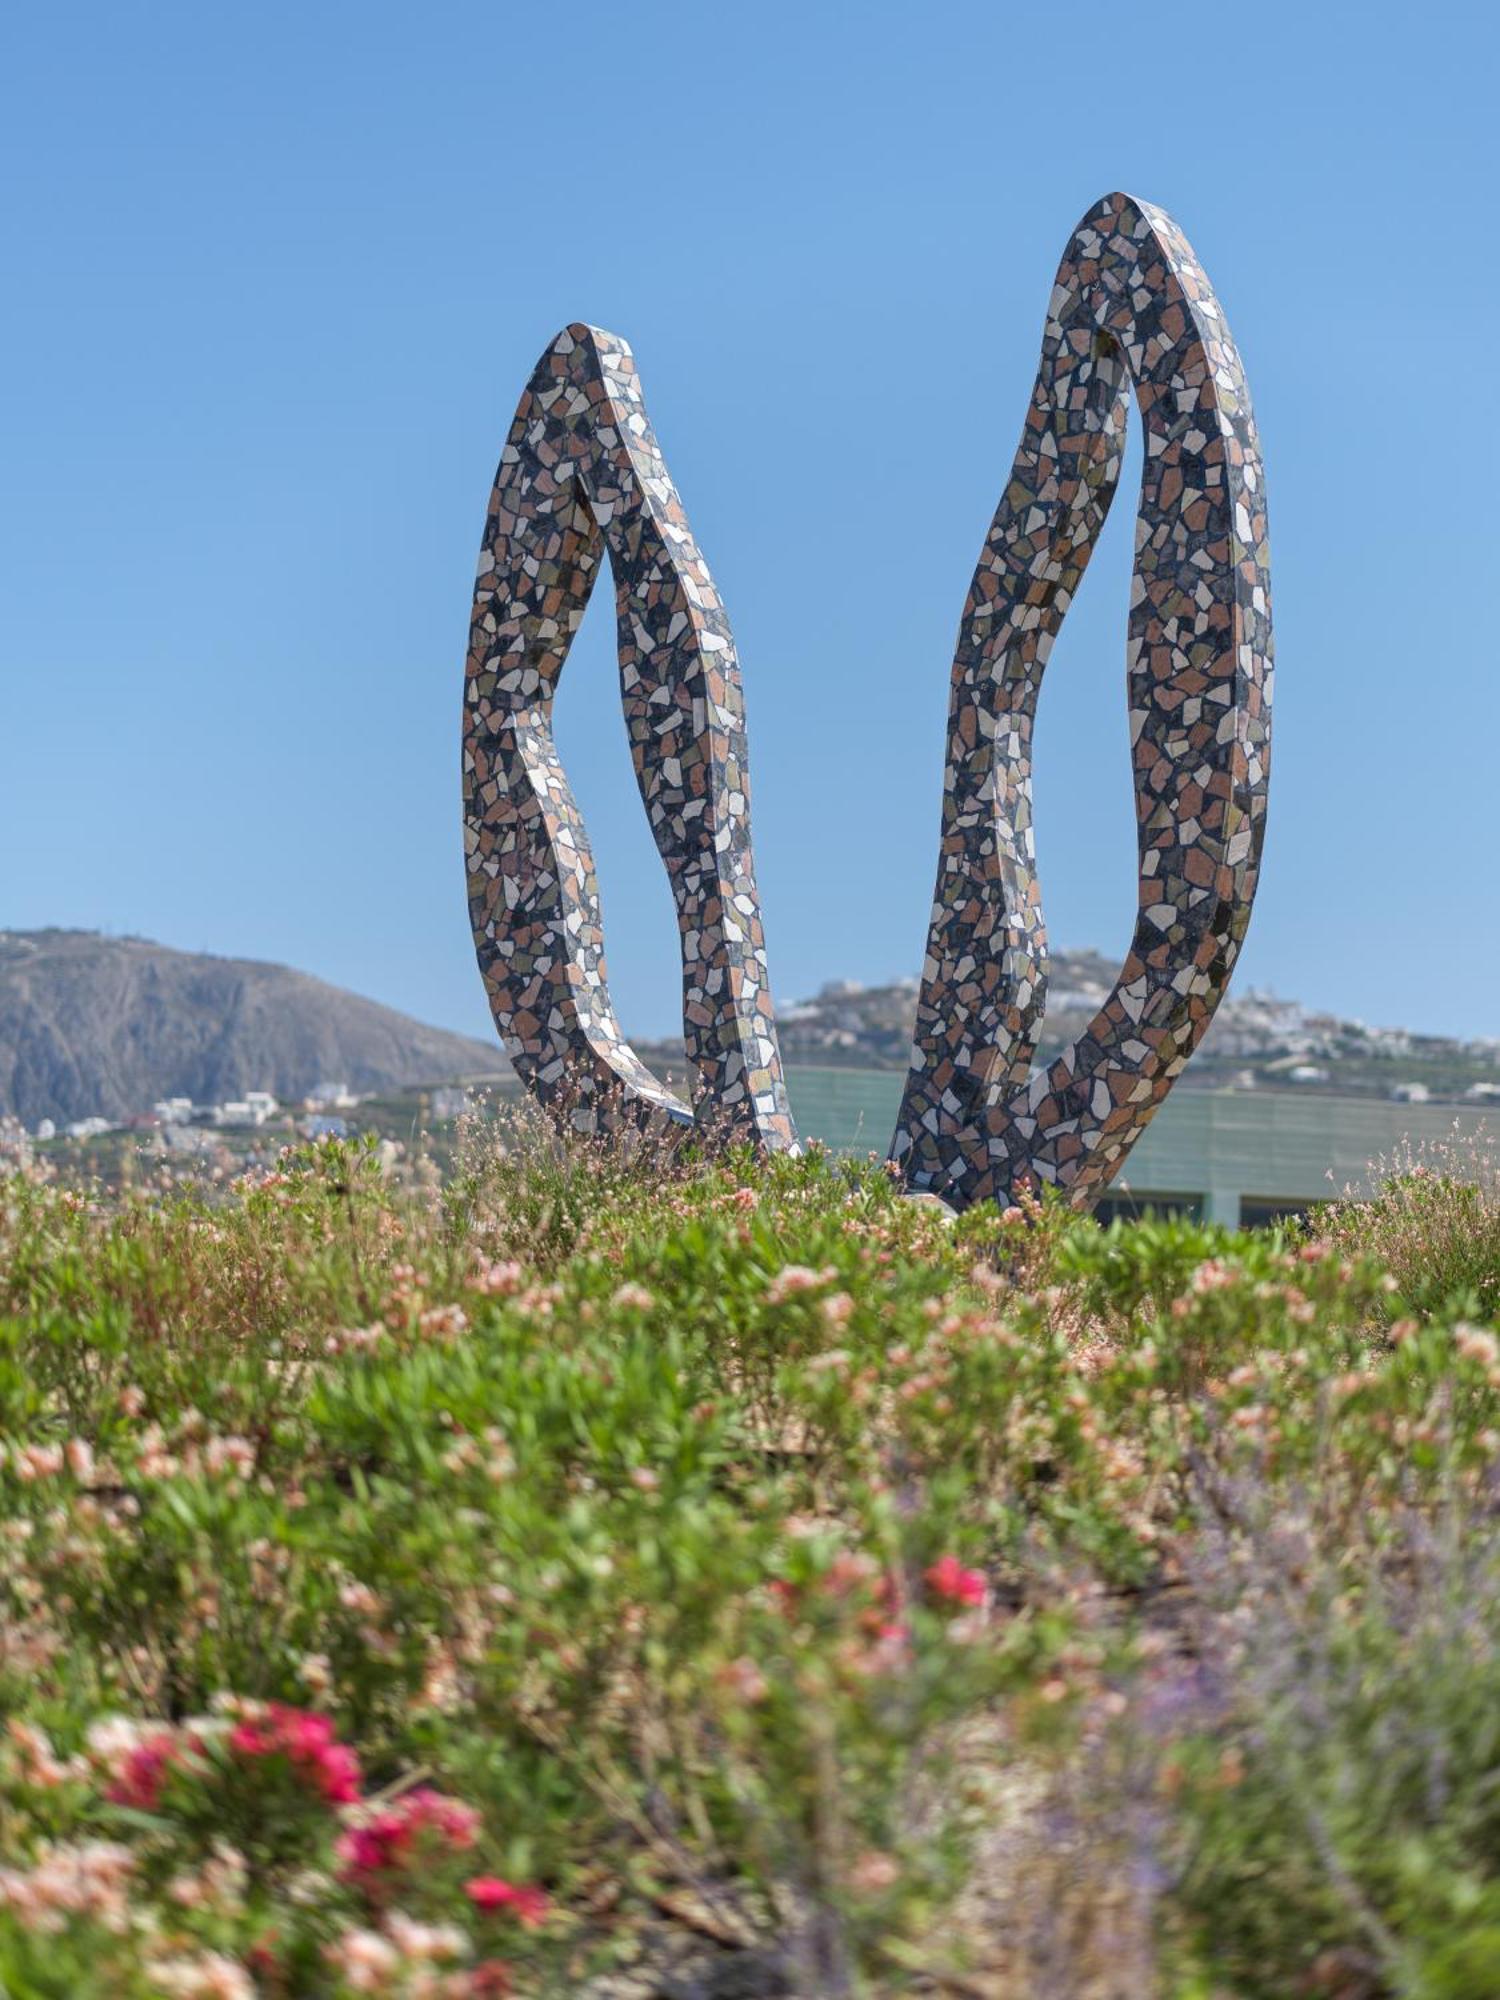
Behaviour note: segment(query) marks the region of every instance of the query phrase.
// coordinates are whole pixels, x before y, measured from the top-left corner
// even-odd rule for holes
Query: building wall
[[[1383,1163],[1394,1166],[1409,1148],[1469,1142],[1481,1133],[1500,1134],[1496,1112],[1448,1104],[1416,1104],[1329,1095],[1307,1090],[1201,1091],[1179,1086],[1132,1152],[1124,1173],[1109,1191],[1107,1213],[1148,1206],[1189,1208],[1216,1220],[1257,1221],[1347,1192],[1371,1192]],[[793,1067],[788,1072],[789,1092],[801,1133],[842,1151],[886,1153],[905,1079],[893,1072]]]

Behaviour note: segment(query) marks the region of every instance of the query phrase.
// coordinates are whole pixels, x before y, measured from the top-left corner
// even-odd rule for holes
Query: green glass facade
[[[1414,1150],[1463,1146],[1500,1126],[1497,1113],[1449,1103],[1411,1103],[1306,1091],[1196,1091],[1189,1086],[1174,1092],[1134,1149],[1098,1211],[1105,1217],[1150,1208],[1194,1213],[1232,1223],[1262,1223],[1343,1192],[1368,1193],[1381,1177],[1381,1167],[1395,1167]],[[899,1104],[903,1077],[897,1072],[795,1066],[788,1071],[789,1093],[799,1130],[838,1151],[885,1153]]]

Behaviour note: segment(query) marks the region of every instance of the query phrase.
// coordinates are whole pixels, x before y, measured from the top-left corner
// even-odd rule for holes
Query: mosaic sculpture
[[[937,884],[908,1078],[890,1155],[908,1187],[961,1207],[1046,1181],[1085,1207],[1115,1174],[1197,1046],[1225,989],[1248,924],[1265,828],[1272,674],[1265,488],[1249,394],[1226,320],[1188,243],[1162,210],[1117,193],[1098,203],[1072,235],[1056,278],[1023,437],[970,590],[955,652]],[[729,624],[648,424],[628,347],[596,329],[571,327],[548,348],[522,400],[495,481],[476,591],[465,709],[464,781],[471,912],[479,956],[504,1044],[527,1086],[576,1130],[690,1116],[623,1043],[605,988],[598,896],[588,844],[551,739],[551,696],[606,545],[615,574],[623,697],[639,784],[676,897],[684,951],[684,1023],[699,1129],[772,1149],[796,1145],[779,1059],[750,845],[743,701]],[[1046,940],[1033,861],[1031,743],[1042,670],[1115,494],[1132,388],[1146,433],[1127,644],[1127,687],[1137,807],[1140,893],[1134,939],[1114,990],[1084,1034],[1045,1069],[1031,1070],[1045,1000]]]
[[[1118,1169],[1207,1030],[1245,936],[1259,867],[1267,793],[1272,666],[1265,486],[1248,390],[1226,320],[1184,235],[1162,210],[1115,193],[1095,206],[1070,239],[1056,278],[1022,441],[970,588],[954,660],[938,877],[909,1074],[891,1153],[909,1184],[961,1205],[1007,1194],[1021,1179],[1054,1183],[1086,1202]],[[1117,488],[1131,386],[1145,425],[1145,448],[1127,642],[1127,687],[1138,827],[1139,901],[1134,940],[1113,991],[1086,1031],[1047,1068],[1030,1074],[1045,998],[1046,941],[1034,864],[1030,749],[1042,672]]]
[[[621,1122],[698,1124],[716,1137],[780,1150],[796,1144],[779,1055],[751,846],[745,720],[739,667],[729,622],[650,427],[629,345],[601,330],[576,324],[558,335],[537,364],[507,439],[492,492],[476,586],[466,684],[463,777],[471,924],[495,1019],[508,1054],[527,1088],[577,1131],[604,1131]],[[591,848],[552,738],[554,690],[607,547],[615,582],[621,691],[638,784],[676,902],[682,946],[685,1044],[694,1075],[693,1114],[653,1077],[623,1039],[607,992],[598,891]]]

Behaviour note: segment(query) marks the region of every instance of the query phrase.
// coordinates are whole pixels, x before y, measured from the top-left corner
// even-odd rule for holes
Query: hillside
[[[1488,1101],[1500,1086],[1500,1040],[1461,1041],[1402,1028],[1374,1027],[1249,987],[1235,987],[1220,1007],[1202,1047],[1184,1075],[1184,1087],[1215,1088],[1293,1087],[1346,1094]],[[910,978],[880,987],[833,982],[812,999],[779,1008],[781,1049],[787,1063],[905,1070],[909,1057],[919,983]],[[1051,955],[1046,1014],[1038,1051],[1048,1060],[1085,1029],[1110,990],[1118,967],[1095,951],[1056,951]]]
[[[499,1046],[427,1026],[389,1008],[279,965],[170,950],[145,940],[62,930],[0,931],[0,1115],[62,1123],[98,1116],[117,1123],[139,1116],[164,1096],[217,1104],[258,1088],[295,1102],[324,1080],[345,1082],[359,1095],[395,1095],[442,1080],[512,1075]],[[1488,1103],[1500,1096],[1500,1040],[1461,1041],[1345,1019],[1248,988],[1230,992],[1184,1079],[1185,1088],[1288,1088],[1352,1095]],[[909,1059],[918,983],[912,978],[877,987],[840,981],[778,1010],[782,1052],[788,1065],[904,1071]],[[1095,951],[1054,952],[1040,1056],[1048,1058],[1084,1029],[1109,989],[1116,967]],[[683,1077],[682,1044],[675,1039],[635,1044],[647,1061],[677,1082]]]
[[[0,932],[0,1114],[11,1113],[29,1126],[46,1117],[60,1122],[95,1116],[124,1121],[162,1097],[180,1096],[215,1103],[257,1088],[294,1101],[326,1079],[344,1081],[357,1092],[390,1090],[457,1076],[509,1074],[499,1047],[421,1024],[392,1009],[282,966],[173,950],[145,940],[62,930]]]

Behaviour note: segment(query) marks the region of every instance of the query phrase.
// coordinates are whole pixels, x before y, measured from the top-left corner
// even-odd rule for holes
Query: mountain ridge
[[[120,1122],[141,1114],[157,1099],[180,1096],[213,1103],[262,1089],[286,1100],[299,1100],[325,1079],[337,1079],[357,1092],[400,1089],[461,1076],[505,1077],[512,1073],[500,1047],[430,1025],[289,967],[262,961],[179,951],[147,939],[59,929],[0,931],[0,1111],[33,1126],[45,1117],[62,1122],[97,1116]]]
[[[301,971],[268,962],[181,951],[140,938],[54,928],[0,932],[0,1112],[30,1127],[100,1117],[117,1124],[141,1117],[158,1100],[177,1097],[218,1104],[257,1089],[296,1103],[323,1081],[338,1080],[358,1094],[397,1093],[438,1082],[512,1077],[500,1046],[426,1024]],[[1500,1039],[1465,1042],[1398,1029],[1374,1029],[1252,989],[1230,992],[1182,1081],[1187,1088],[1311,1088],[1344,1093],[1500,1103]],[[909,978],[874,987],[841,980],[779,1009],[780,1045],[787,1063],[904,1071],[909,1060],[918,981]],[[1039,1055],[1045,1060],[1086,1027],[1113,980],[1115,967],[1097,951],[1055,951]],[[637,1039],[634,1047],[656,1069],[679,1080],[684,1065],[681,1041]]]

